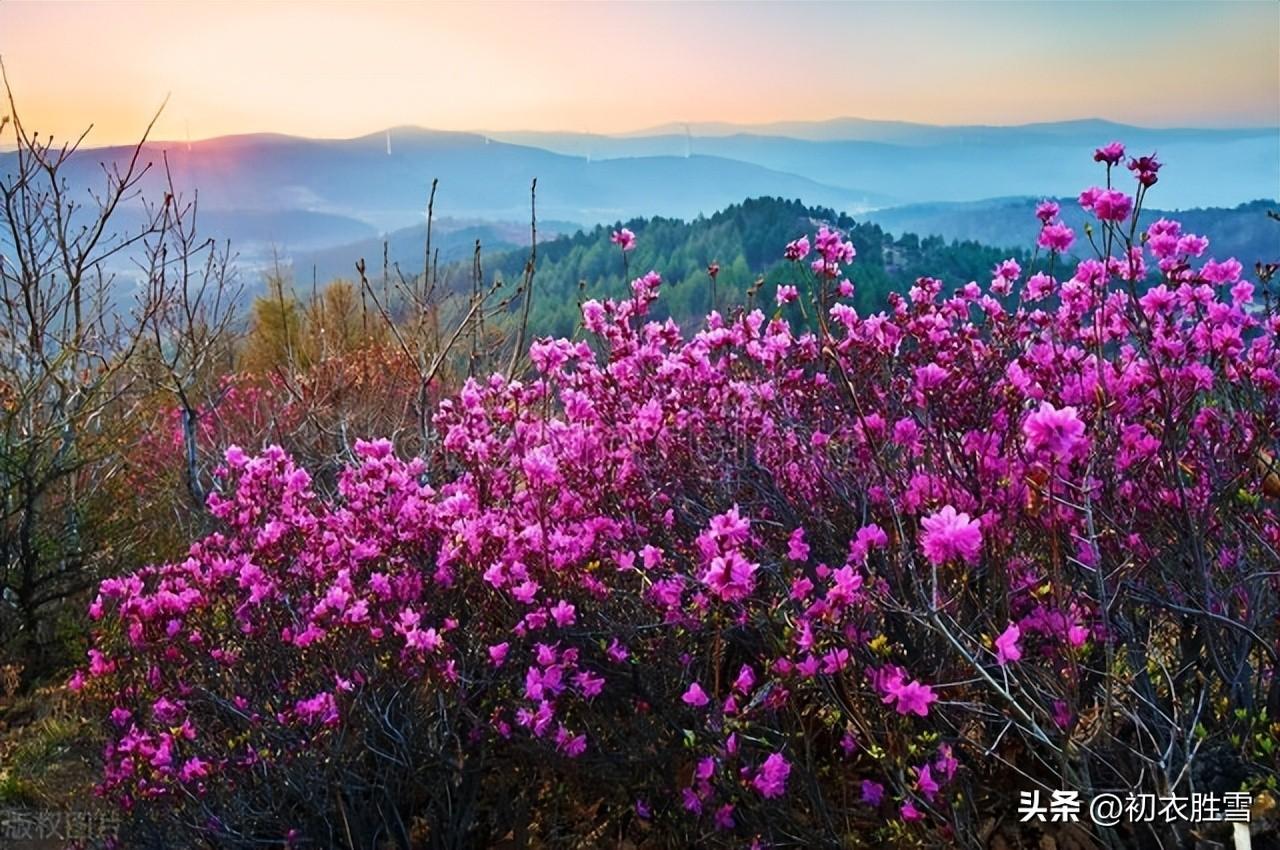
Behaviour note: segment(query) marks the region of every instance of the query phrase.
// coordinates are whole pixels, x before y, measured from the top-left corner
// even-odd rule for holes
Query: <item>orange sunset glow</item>
[[[130,140],[168,95],[156,135],[174,140],[261,131],[343,138],[401,124],[460,130],[566,130],[613,133],[687,120],[749,122],[829,118],[842,115],[939,123],[1014,123],[1094,116],[1149,126],[1266,126],[1280,122],[1279,20],[1275,3],[1180,4],[1008,3],[699,4],[649,3],[35,3],[0,1],[0,50],[28,125],[66,136],[94,122],[96,144]]]

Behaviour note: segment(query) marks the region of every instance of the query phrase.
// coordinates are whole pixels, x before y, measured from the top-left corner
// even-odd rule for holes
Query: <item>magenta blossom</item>
[[[940,789],[938,782],[933,778],[931,768],[928,764],[918,767],[916,787],[925,799],[931,801],[935,798]]]
[[[1097,200],[1104,190],[1096,186],[1085,189],[1078,195],[1078,202],[1082,209],[1092,211]]]
[[[1038,238],[1038,243],[1040,247],[1061,253],[1069,250],[1075,239],[1075,235],[1071,228],[1061,222],[1057,222],[1044,226]]]
[[[1030,277],[1027,282],[1025,289],[1028,299],[1032,301],[1040,300],[1051,294],[1054,290],[1056,284],[1052,277],[1042,272],[1038,272]]]
[[[806,542],[805,537],[805,530],[801,527],[797,527],[791,534],[788,539],[788,559],[793,561],[802,562],[808,559],[810,552],[810,548]]]
[[[709,697],[698,682],[693,682],[682,696],[682,701],[691,706],[699,708],[704,707],[709,703]]]
[[[1085,424],[1079,419],[1076,408],[1068,406],[1058,409],[1048,402],[1042,402],[1038,410],[1030,414],[1024,423],[1023,430],[1029,447],[1036,451],[1044,451],[1059,459],[1071,457],[1087,442],[1085,435]]]
[[[921,547],[930,563],[938,565],[954,559],[959,559],[971,564],[976,563],[982,544],[981,526],[966,513],[958,513],[952,505],[946,505],[939,511],[922,520]]]
[[[878,807],[881,803],[883,799],[885,789],[883,784],[868,779],[861,782],[861,798],[862,802],[871,807]]]
[[[1057,202],[1049,200],[1044,200],[1037,205],[1035,215],[1040,221],[1042,225],[1048,225],[1051,221],[1057,217],[1060,211],[1060,206]]]
[[[1111,167],[1117,164],[1124,158],[1125,152],[1124,144],[1114,141],[1104,146],[1096,149],[1093,156],[1094,162],[1104,162]]]
[[[623,228],[613,232],[610,239],[613,243],[619,245],[621,249],[624,253],[632,251],[636,246],[636,237],[634,233],[627,228]]]
[[[1158,181],[1157,173],[1163,165],[1153,155],[1131,158],[1127,166],[1144,187],[1150,187]]]
[[[790,764],[781,753],[773,753],[765,759],[752,782],[753,787],[764,797],[770,799],[782,796],[785,792],[786,783],[791,770]]]
[[[887,704],[893,703],[896,711],[903,715],[914,714],[921,717],[928,716],[930,705],[939,699],[930,686],[922,684],[917,679],[905,684],[899,680],[887,682],[888,693],[884,696],[882,701]]]
[[[1003,666],[1010,662],[1020,660],[1022,656],[1021,650],[1018,644],[1021,634],[1019,627],[1011,623],[1008,627],[994,642],[998,664]]]
[[[793,261],[798,261],[803,259],[810,253],[810,244],[807,237],[802,236],[798,239],[788,243],[784,252],[784,258]]]
[[[1120,190],[1102,190],[1094,199],[1092,209],[1100,220],[1116,222],[1126,220],[1133,209],[1133,199]]]
[[[750,595],[755,585],[754,576],[759,566],[747,559],[737,551],[730,551],[724,555],[713,558],[703,580],[715,595],[726,602],[739,601]]]

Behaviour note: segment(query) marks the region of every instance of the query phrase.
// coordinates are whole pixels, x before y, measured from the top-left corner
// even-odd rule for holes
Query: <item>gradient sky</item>
[[[610,133],[681,120],[755,122],[855,116],[940,123],[1016,123],[1095,116],[1150,126],[1280,126],[1280,2],[1087,2],[707,3],[239,3],[149,2],[44,3],[0,0],[0,50],[27,126],[65,137],[94,122],[94,144],[133,140],[167,94],[170,98],[155,136],[176,139],[265,131],[344,138],[403,123],[443,129],[554,129]]]

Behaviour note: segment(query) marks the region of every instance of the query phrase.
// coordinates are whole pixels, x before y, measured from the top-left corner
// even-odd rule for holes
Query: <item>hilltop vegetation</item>
[[[1023,825],[1017,813],[1031,793],[1066,787],[1087,802],[1118,789],[1159,797],[1209,794],[1238,821],[1254,793],[1264,814],[1280,781],[1280,466],[1280,353],[1276,271],[1215,254],[1205,236],[1142,212],[1163,164],[1113,142],[1093,152],[1098,181],[1079,196],[1087,231],[1055,202],[1036,205],[1034,247],[1022,252],[902,235],[800,202],[756,199],[695,220],[641,219],[458,264],[379,276],[365,257],[356,277],[305,293],[278,274],[244,317],[229,248],[199,236],[195,209],[172,186],[137,219],[114,217],[146,180],[141,165],[103,174],[93,205],[71,214],[65,152],[18,129],[18,174],[0,174],[0,556],[0,720],[35,719],[29,696],[53,681],[92,729],[47,713],[23,742],[0,741],[0,802],[39,806],[61,791],[58,753],[94,761],[97,797],[122,823],[121,846],[386,850],[589,846],[878,848],[1044,846],[1059,835],[1091,850],[1186,846],[1182,820]],[[143,277],[124,310],[107,265],[124,256]],[[1205,822],[1194,837],[1223,843],[1231,826]]]
[[[867,311],[893,291],[904,292],[920,277],[930,275],[955,284],[988,280],[995,265],[1006,258],[1025,263],[1039,227],[1035,214],[1037,199],[1016,198],[952,204],[927,204],[890,208],[856,216],[781,198],[759,197],[734,204],[713,214],[687,220],[661,217],[637,218],[580,230],[564,222],[540,222],[530,327],[534,334],[571,335],[579,319],[578,306],[584,299],[619,295],[618,249],[609,236],[623,226],[641,237],[630,267],[661,269],[668,288],[656,313],[688,324],[712,309],[710,266],[719,266],[715,287],[719,307],[752,302],[751,291],[770,293],[776,284],[795,282],[780,256],[762,246],[776,245],[824,223],[848,234],[860,259],[849,275],[856,287],[853,303]],[[458,293],[469,287],[475,243],[482,245],[482,274],[507,284],[501,292],[512,295],[529,257],[529,226],[447,224],[435,227],[434,248],[440,258],[442,286]],[[1202,234],[1248,264],[1280,261],[1280,230],[1266,214],[1278,204],[1260,200],[1229,209],[1209,208],[1176,213],[1156,208],[1142,211],[1142,223],[1176,217],[1192,232]],[[380,276],[384,240],[371,239],[300,256],[294,267],[295,288],[303,298],[312,272],[318,268],[321,282],[334,277],[351,279],[356,259],[366,258],[372,279]],[[425,227],[395,231],[385,239],[394,275],[421,275]],[[1082,234],[1086,216],[1074,199],[1059,199],[1063,221]],[[1072,253],[1084,257],[1088,243],[1080,241]]]
[[[632,269],[661,269],[665,285],[663,302],[655,306],[655,316],[670,316],[685,324],[716,308],[724,310],[734,305],[756,303],[770,310],[773,290],[778,283],[796,283],[794,272],[773,247],[823,225],[843,231],[855,247],[859,262],[849,273],[857,291],[852,302],[864,310],[882,303],[890,291],[905,291],[917,277],[932,273],[954,283],[989,279],[993,266],[1011,256],[1025,259],[1025,254],[992,248],[972,242],[947,242],[937,237],[919,238],[911,233],[895,239],[879,227],[829,209],[809,207],[798,201],[759,197],[729,207],[709,217],[686,221],[665,218],[635,219],[613,226],[602,226],[539,245],[531,326],[537,334],[571,335],[580,318],[577,307],[583,299],[621,296],[624,290],[618,279],[619,249],[609,238],[618,227],[625,227],[637,235],[637,249],[627,258]],[[507,281],[518,280],[529,254],[525,249],[486,259],[488,270]],[[717,303],[712,305],[712,284],[708,269],[718,265],[715,287]]]
[[[919,278],[908,289],[857,296],[858,249],[848,234],[798,204],[752,202],[695,225],[663,220],[554,242],[549,266],[583,274],[656,256],[685,262],[683,281],[648,271],[592,279],[571,337],[521,340],[544,319],[515,326],[510,358],[492,356],[477,328],[457,387],[426,399],[437,373],[418,371],[413,311],[369,339],[354,322],[295,337],[312,319],[281,307],[273,398],[238,399],[228,413],[256,410],[293,443],[246,451],[239,439],[261,440],[255,417],[223,417],[207,502],[209,531],[173,560],[102,580],[90,607],[92,651],[71,684],[95,705],[106,741],[101,793],[127,812],[130,847],[312,845],[358,849],[627,844],[654,848],[1044,846],[1058,834],[1088,848],[1185,847],[1185,819],[1084,820],[1090,802],[1117,789],[1158,799],[1208,793],[1232,824],[1198,823],[1206,840],[1221,842],[1279,782],[1280,598],[1280,322],[1271,272],[1249,281],[1241,262],[1212,255],[1206,239],[1167,219],[1129,237],[1160,163],[1134,159],[1136,190],[1091,188],[1083,195],[1102,256],[1071,258],[1081,236],[1044,203],[1034,257],[981,264],[982,282],[965,282],[965,246],[942,246],[959,279]],[[692,287],[711,245],[733,247],[786,281],[683,329],[663,316],[664,293]],[[1017,819],[1043,788],[1078,791],[1082,809],[1071,833]],[[861,229],[865,252],[909,270],[930,248],[888,242],[874,227]],[[321,315],[354,316],[356,291],[334,289]],[[332,372],[346,372],[358,399],[329,406]],[[340,430],[341,449],[316,453],[314,439]],[[1124,149],[1111,144],[1096,153],[1111,174]],[[531,302],[503,297],[507,315]],[[773,248],[745,240],[783,234]],[[473,288],[468,317],[485,301]],[[382,427],[392,439],[359,439]]]

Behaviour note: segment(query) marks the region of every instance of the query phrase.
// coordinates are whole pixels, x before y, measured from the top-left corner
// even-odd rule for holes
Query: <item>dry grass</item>
[[[83,808],[86,800],[92,799],[92,789],[98,770],[98,749],[94,743],[93,731],[77,700],[62,687],[45,687],[25,696],[0,698],[0,805],[37,807],[53,809]]]

